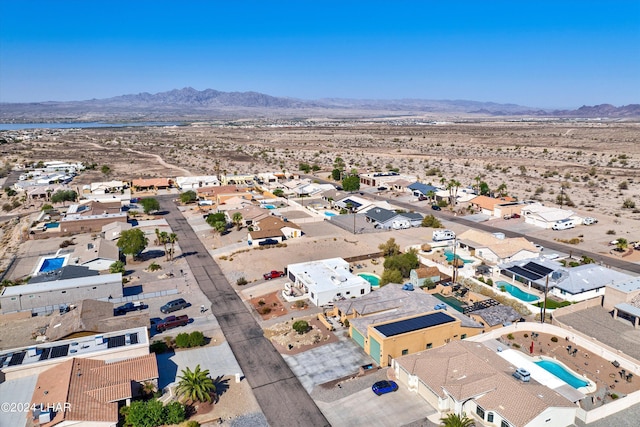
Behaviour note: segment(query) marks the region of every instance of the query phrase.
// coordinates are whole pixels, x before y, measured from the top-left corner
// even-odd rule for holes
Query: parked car
[[[394,392],[398,390],[398,385],[394,381],[382,380],[384,381],[379,381],[373,384],[372,389],[375,394],[379,396],[387,393]]]
[[[511,218],[520,218],[521,216],[521,215],[517,213],[513,213],[511,216]]]
[[[437,205],[436,206],[435,204],[431,206],[432,210],[439,211],[441,211],[441,207]]]
[[[421,195],[418,197],[418,201],[421,201],[428,200],[428,197],[424,196],[425,195]]]
[[[383,191],[387,190],[387,187],[383,186],[381,186],[376,189],[379,191]]]
[[[591,225],[596,223],[599,221],[595,218],[591,217],[587,217],[583,219],[583,225]]]
[[[169,313],[186,308],[189,304],[182,298],[181,298],[174,300],[170,301],[161,307],[160,310],[163,313]]]
[[[121,306],[115,308],[114,311],[114,316],[124,315],[125,314],[131,311],[139,311],[148,308],[147,304],[146,306],[142,301],[138,301],[134,302],[129,302]]]
[[[279,242],[278,240],[274,239],[264,239],[258,243],[259,246],[272,245],[278,244]]]
[[[181,326],[186,326],[189,321],[189,317],[186,315],[179,316],[169,316],[164,319],[156,325],[156,330],[160,333],[173,328]]]
[[[265,280],[270,280],[275,278],[284,277],[285,275],[286,274],[282,271],[279,271],[273,270],[268,273],[265,273],[263,276]]]

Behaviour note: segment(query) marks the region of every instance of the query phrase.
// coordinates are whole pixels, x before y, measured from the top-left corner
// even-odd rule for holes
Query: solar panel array
[[[125,335],[121,335],[117,336],[111,337],[107,339],[108,342],[107,347],[110,348],[114,348],[124,346],[125,344],[126,338],[125,340]]]
[[[530,262],[523,266],[524,269],[532,271],[537,273],[543,276],[545,276],[553,272],[553,270],[542,265],[532,262]]]
[[[26,355],[26,350],[22,352],[13,354],[10,361],[9,362],[8,366],[13,366],[20,365],[23,361]]]
[[[67,356],[69,352],[69,344],[65,344],[67,345],[63,345],[54,347],[51,348],[50,359]]]
[[[40,356],[39,360],[45,360],[49,357],[51,350],[51,348],[47,347],[45,348],[43,348],[41,353]]]
[[[448,323],[453,322],[457,319],[443,312],[436,312],[430,314],[386,324],[380,325],[375,327],[379,332],[387,337],[398,335],[426,328]]]
[[[512,266],[507,269],[507,271],[514,273],[519,276],[523,277],[532,281],[536,281],[544,276],[526,269],[516,266]]]
[[[133,333],[131,334],[130,335],[130,344],[138,344],[138,333]]]

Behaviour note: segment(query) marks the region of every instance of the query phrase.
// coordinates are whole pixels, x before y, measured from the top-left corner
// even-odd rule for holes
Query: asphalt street
[[[167,212],[165,218],[173,230],[179,237],[179,243],[183,253],[200,288],[211,302],[211,309],[218,321],[227,341],[241,368],[269,424],[273,426],[329,426],[329,423],[282,357],[264,336],[262,330],[208,253],[206,249],[172,201],[175,195],[157,197],[163,210]]]

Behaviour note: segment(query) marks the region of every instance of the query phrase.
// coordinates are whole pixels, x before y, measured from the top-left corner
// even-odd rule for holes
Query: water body
[[[166,126],[183,126],[187,124],[183,122],[130,122],[118,123],[96,122],[66,122],[62,123],[0,123],[0,130],[16,130],[39,129],[70,129],[101,128],[112,128],[133,127]]]

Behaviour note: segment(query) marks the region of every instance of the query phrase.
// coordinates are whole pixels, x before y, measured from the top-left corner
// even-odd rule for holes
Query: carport
[[[628,303],[622,303],[614,306],[613,318],[617,320],[618,316],[630,320],[636,330],[640,325],[640,308],[635,306]]]

